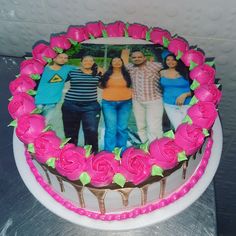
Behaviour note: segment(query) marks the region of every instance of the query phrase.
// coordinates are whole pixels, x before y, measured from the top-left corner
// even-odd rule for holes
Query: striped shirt
[[[131,77],[133,90],[133,99],[142,102],[151,101],[156,100],[161,98],[162,96],[161,90],[159,84],[159,72],[162,68],[162,64],[155,62],[146,62],[146,64],[141,66],[136,66],[132,64],[128,64],[127,66],[127,70],[129,71]]]
[[[90,74],[86,74],[84,73],[79,69],[75,70],[73,70],[69,72],[67,79],[67,81],[70,80],[70,87],[68,91],[65,96],[65,100],[80,102],[92,102],[97,101],[97,89],[98,83],[100,79],[100,76],[94,76]]]

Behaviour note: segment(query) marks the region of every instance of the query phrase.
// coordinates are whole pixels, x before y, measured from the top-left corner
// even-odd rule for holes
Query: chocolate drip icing
[[[84,199],[83,192],[84,187],[82,186],[80,186],[72,184],[72,185],[75,189],[77,193],[79,200],[79,201],[81,208],[85,208],[85,203]]]
[[[185,179],[186,178],[186,174],[188,165],[188,161],[184,161],[183,164],[183,170],[182,175],[182,179]]]
[[[147,202],[147,197],[148,189],[150,185],[151,184],[148,184],[146,185],[141,188],[140,187],[141,195],[141,205],[145,205]]]
[[[56,176],[57,179],[60,185],[60,188],[61,192],[65,192],[65,190],[63,182],[61,177],[60,176]]]
[[[49,176],[48,171],[46,167],[42,165],[40,165],[45,173],[47,180],[48,184],[51,185],[51,180]]]
[[[160,180],[160,192],[159,197],[160,199],[164,198],[166,185],[166,178],[164,178]]]
[[[125,188],[123,189],[118,189],[115,191],[119,192],[122,198],[122,202],[125,207],[127,207],[129,203],[129,196],[131,192],[133,189],[134,188]]]
[[[95,196],[96,197],[98,201],[99,207],[101,214],[105,214],[106,212],[104,199],[105,199],[106,194],[108,190],[106,189],[100,189],[88,188]]]

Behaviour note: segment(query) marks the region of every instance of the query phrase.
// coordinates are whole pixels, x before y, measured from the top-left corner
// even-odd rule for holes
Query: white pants
[[[182,122],[187,113],[187,111],[190,106],[188,105],[176,106],[178,105],[172,105],[164,103],[164,107],[171,124],[172,124],[175,130]]]
[[[151,142],[152,141],[157,138],[161,138],[163,133],[162,124],[163,111],[163,107],[162,99],[157,100],[145,102],[141,102],[134,100],[133,101],[133,109],[139,136],[141,140],[143,143],[147,141]]]

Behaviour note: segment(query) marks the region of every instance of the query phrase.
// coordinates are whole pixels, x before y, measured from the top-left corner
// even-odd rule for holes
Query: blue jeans
[[[98,152],[98,126],[100,118],[100,114],[101,110],[99,103],[97,101],[91,102],[79,102],[69,101],[65,100],[62,106],[62,116],[64,128],[65,136],[72,139],[68,142],[74,143],[76,146],[78,142],[78,136],[80,128],[81,122],[82,122],[83,131],[84,135],[85,145],[92,145],[92,152]]]
[[[132,100],[130,99],[131,100],[119,101],[112,101],[102,100],[102,109],[104,118],[105,126],[104,148],[105,150],[109,151],[113,151],[115,147],[117,147],[122,148],[122,152],[126,147],[126,145],[128,137],[128,124],[131,112],[132,106]]]

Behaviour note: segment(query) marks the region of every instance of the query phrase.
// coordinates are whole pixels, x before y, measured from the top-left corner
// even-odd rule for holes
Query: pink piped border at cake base
[[[145,206],[136,208],[130,211],[114,214],[103,214],[96,212],[94,212],[74,206],[73,204],[66,200],[53,190],[51,186],[47,183],[45,181],[39,173],[32,161],[31,156],[27,150],[25,150],[26,159],[31,171],[35,177],[37,181],[52,198],[69,210],[74,212],[80,215],[83,215],[93,219],[96,219],[106,221],[123,220],[136,217],[140,215],[145,214],[164,207],[175,202],[180,198],[184,197],[197,183],[204,173],[208,163],[211,153],[211,149],[214,141],[211,136],[207,141],[205,150],[200,163],[198,167],[193,174],[186,183],[177,190],[167,197],[155,203],[148,204]],[[213,136],[213,131],[212,134]]]

